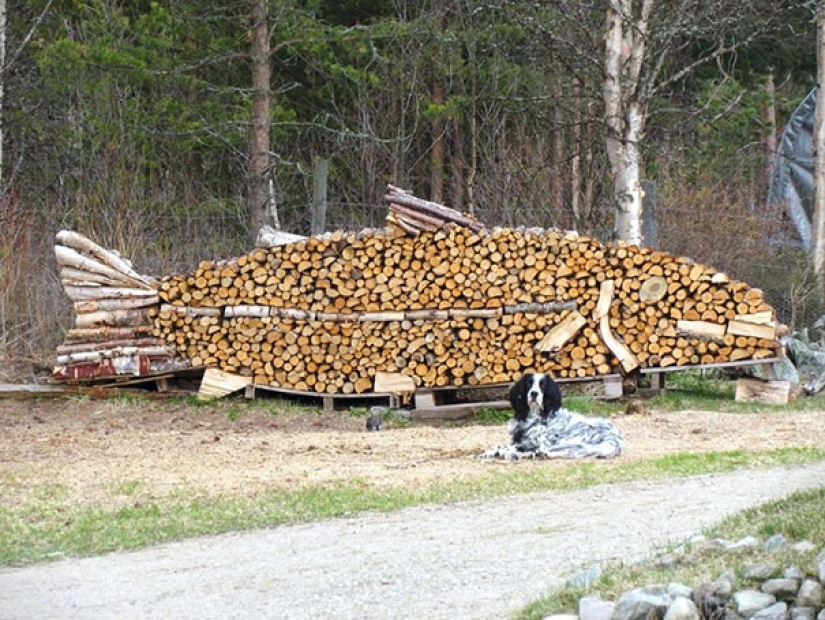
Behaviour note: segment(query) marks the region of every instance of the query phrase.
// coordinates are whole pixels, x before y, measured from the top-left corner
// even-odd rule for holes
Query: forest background
[[[325,230],[381,227],[387,210],[383,198],[388,182],[473,215],[489,225],[557,227],[608,241],[616,236],[616,186],[608,139],[618,137],[604,89],[610,66],[609,13],[620,13],[631,36],[619,42],[619,75],[632,70],[637,46],[643,43],[639,78],[624,94],[643,105],[644,127],[639,144],[648,213],[656,215],[655,245],[670,253],[689,256],[764,289],[783,321],[795,327],[810,325],[820,314],[806,255],[781,206],[767,204],[768,183],[781,127],[816,82],[816,3],[809,0],[599,0],[518,2],[501,0],[251,0],[234,1],[0,0],[2,55],[0,85],[0,358],[47,359],[71,323],[71,305],[62,292],[53,259],[54,233],[71,228],[132,260],[139,272],[157,276],[192,269],[201,260],[236,256],[251,250],[258,225],[250,199],[261,186],[282,230],[305,235]],[[269,141],[262,172],[251,154],[256,105],[253,75],[262,58],[270,72],[264,130]],[[255,47],[255,32],[266,34],[265,48]]]

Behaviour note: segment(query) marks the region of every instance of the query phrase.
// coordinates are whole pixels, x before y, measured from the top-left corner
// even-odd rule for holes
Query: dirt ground
[[[76,398],[0,401],[0,503],[24,501],[29,494],[51,488],[69,501],[97,503],[132,501],[141,496],[161,496],[181,490],[207,494],[239,493],[250,496],[273,489],[347,481],[373,487],[392,485],[420,486],[441,481],[477,477],[496,469],[565,467],[569,462],[553,461],[511,463],[479,461],[472,456],[508,440],[505,424],[446,427],[388,424],[379,432],[366,432],[363,418],[344,412],[326,413],[284,412],[282,403],[227,401],[204,407],[181,402],[164,402],[148,399],[96,399]],[[676,453],[825,445],[825,412],[723,413],[709,411],[653,412],[649,415],[619,416],[615,418],[625,437],[625,461]]]

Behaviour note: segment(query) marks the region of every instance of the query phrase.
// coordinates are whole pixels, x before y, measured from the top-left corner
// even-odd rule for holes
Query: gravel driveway
[[[639,560],[671,541],[680,541],[732,513],[793,491],[825,485],[825,462],[807,466],[763,471],[747,471],[674,480],[606,485],[571,493],[539,493],[490,501],[419,507],[388,514],[376,514],[268,530],[195,539],[138,551],[0,571],[0,619],[91,618],[286,618],[489,619],[505,617],[593,563],[621,559],[627,561]]]

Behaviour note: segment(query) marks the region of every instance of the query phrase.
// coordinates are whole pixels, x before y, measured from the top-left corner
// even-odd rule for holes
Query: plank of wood
[[[375,372],[374,391],[378,393],[407,394],[415,392],[415,384],[413,378],[400,373]]]
[[[737,336],[755,337],[760,339],[773,340],[776,338],[776,329],[775,324],[759,324],[741,321],[733,320],[728,323],[727,333]]]
[[[543,352],[553,352],[563,347],[569,340],[575,336],[586,323],[586,319],[577,311],[573,311],[564,319],[552,328],[536,345],[536,350]]]
[[[716,339],[723,340],[726,330],[726,326],[721,324],[704,321],[679,320],[677,323],[677,331],[691,335]]]
[[[202,379],[199,391],[197,397],[200,400],[206,400],[225,397],[230,394],[244,389],[252,383],[252,377],[248,377],[226,372],[215,368],[207,368]]]
[[[763,381],[759,379],[742,377],[737,380],[737,386],[735,398],[736,402],[756,402],[781,405],[788,404],[792,399],[791,382],[784,380]]]
[[[759,324],[767,324],[773,322],[773,311],[762,311],[757,313],[739,314],[735,315],[734,319],[737,321]]]

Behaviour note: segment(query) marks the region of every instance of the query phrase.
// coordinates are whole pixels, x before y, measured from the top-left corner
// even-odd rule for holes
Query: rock
[[[700,616],[697,607],[692,601],[684,597],[680,597],[675,599],[668,609],[663,620],[700,620]]]
[[[693,600],[693,589],[686,585],[678,583],[670,583],[667,587],[669,596],[674,599],[681,597],[687,598]]]
[[[822,609],[817,616],[816,620],[825,620],[825,609]]]
[[[769,579],[764,582],[761,588],[763,592],[773,595],[777,600],[784,601],[793,601],[795,598],[799,589],[799,582],[794,579]]]
[[[751,618],[751,620],[786,620],[788,608],[786,602],[778,602],[755,613]]]
[[[758,539],[752,536],[748,536],[741,539],[731,544],[727,549],[731,551],[736,551],[755,548],[758,545],[759,541]]]
[[[679,556],[671,554],[668,554],[660,557],[657,563],[658,567],[665,570],[674,571],[680,566],[681,560]]]
[[[825,583],[825,559],[823,559],[819,562],[818,567],[818,577],[819,581]]]
[[[799,607],[806,607],[821,608],[823,605],[823,586],[818,582],[808,578],[799,589],[796,599],[796,605]]]
[[[693,601],[699,611],[704,618],[710,618],[714,616],[719,609],[723,609],[727,604],[731,595],[732,587],[730,582],[718,580],[714,582],[706,582],[698,585],[693,592]]]
[[[811,552],[815,549],[815,545],[809,541],[800,541],[793,545],[792,548],[795,551],[801,553],[807,553]]]
[[[743,590],[737,592],[732,596],[736,611],[746,618],[749,618],[758,612],[776,603],[776,599],[772,595],[754,590]]]
[[[720,551],[728,549],[731,544],[730,541],[720,538],[714,538],[714,539],[699,541],[694,547],[694,552],[699,554],[714,551]]]
[[[594,565],[586,570],[572,577],[567,583],[568,587],[576,589],[585,589],[600,579],[602,574],[601,568],[597,565]]]
[[[746,568],[744,572],[745,579],[762,580],[771,578],[777,571],[777,566],[772,564],[759,563]]]
[[[805,575],[803,571],[798,567],[794,566],[790,566],[783,572],[783,577],[790,579],[796,579],[800,581],[804,579]]]
[[[615,603],[611,601],[605,601],[597,596],[586,596],[579,600],[579,616],[580,620],[611,620],[615,607]]]
[[[790,616],[790,620],[814,620],[815,618],[816,610],[811,607],[794,607],[791,611]]]
[[[787,541],[782,534],[776,534],[767,539],[763,544],[763,550],[771,552],[781,551],[786,549],[788,545]]]
[[[544,617],[543,620],[579,620],[578,616],[574,614],[555,614],[549,615]]]
[[[673,600],[668,594],[666,586],[659,585],[635,589],[622,595],[617,603],[611,620],[650,620],[654,618],[662,618]]]
[[[366,431],[380,431],[382,422],[381,416],[377,414],[373,414],[366,420]]]
[[[731,592],[732,594],[733,585],[736,581],[736,575],[732,570],[728,569],[729,570],[723,571],[715,580],[721,584],[727,584],[726,597],[730,598]]]

